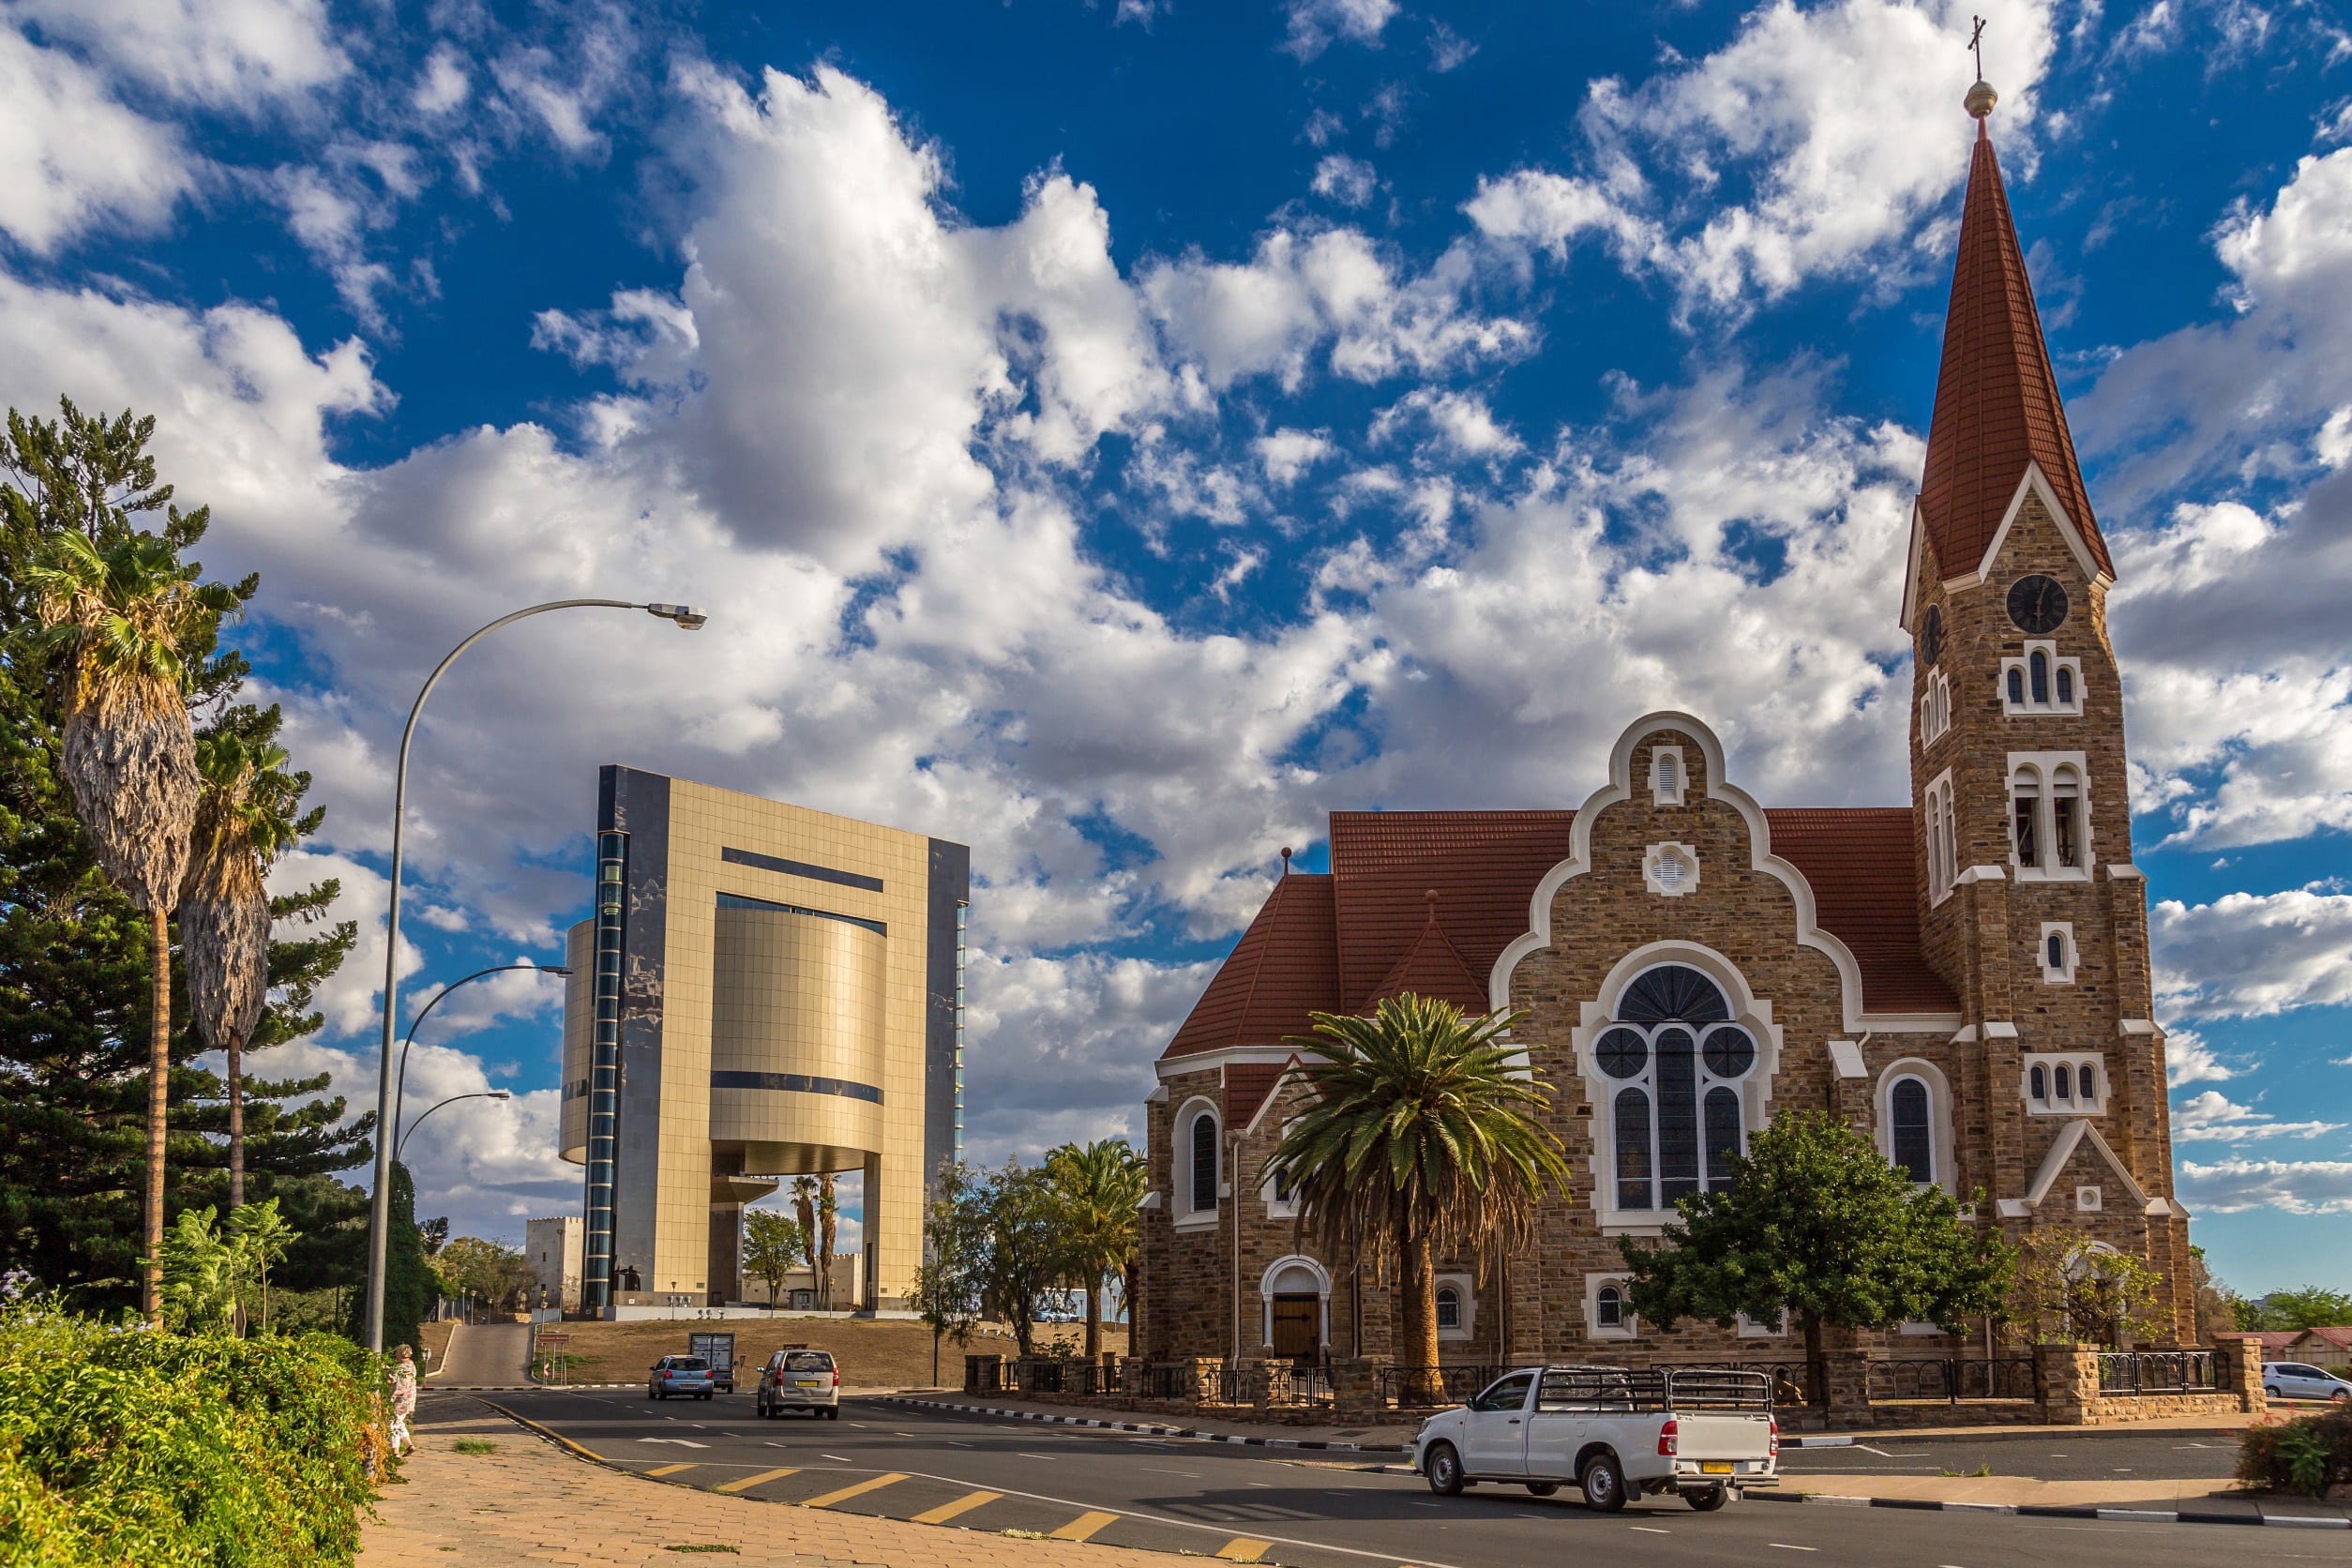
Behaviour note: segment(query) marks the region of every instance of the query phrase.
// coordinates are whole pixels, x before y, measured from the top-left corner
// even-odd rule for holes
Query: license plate
[[[815,1389],[822,1386],[821,1380],[802,1380],[798,1381],[797,1386],[804,1389]]]
[[[1700,1470],[1703,1474],[1733,1474],[1735,1468],[1733,1463],[1726,1461],[1703,1461],[1700,1466]]]

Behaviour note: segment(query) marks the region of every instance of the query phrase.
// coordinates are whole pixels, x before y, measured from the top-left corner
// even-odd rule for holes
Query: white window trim
[[[2021,655],[2002,659],[1999,680],[1999,695],[2004,714],[2009,716],[2081,716],[2085,692],[2079,657],[2058,657],[2054,640],[2031,639],[2025,641]],[[2049,700],[2037,704],[2032,699],[2029,662],[2034,654],[2041,653],[2049,663]],[[2073,690],[2073,701],[2061,703],[2057,698],[2058,671],[2068,671]],[[2010,689],[2011,672],[2014,671],[2024,693],[2024,701],[2013,701]]]
[[[2075,1209],[2081,1213],[2103,1213],[2103,1196],[2102,1187],[2094,1184],[2086,1184],[2077,1186],[2075,1194]]]
[[[1922,752],[1937,744],[1951,730],[1951,701],[1949,677],[1938,669],[1928,671],[1922,683],[1920,723],[1921,744]]]
[[[1296,1185],[1292,1187],[1291,1197],[1288,1201],[1276,1199],[1276,1187],[1274,1170],[1270,1168],[1260,1190],[1266,1217],[1271,1220],[1294,1220],[1298,1215]],[[1286,1136],[1291,1123],[1287,1122],[1277,1131],[1277,1146],[1282,1137]]]
[[[2105,1114],[2113,1084],[2102,1052],[2025,1052],[2020,1059],[2020,1094],[2029,1115],[2082,1116]],[[2087,1099],[2078,1093],[2062,1100],[2056,1093],[2056,1070],[2061,1063],[2070,1067],[2073,1082],[2079,1088],[2081,1068],[2088,1063],[2095,1068],[2099,1093]],[[2032,1070],[2037,1064],[2044,1069],[2048,1097],[2038,1101],[2031,1096]]]
[[[1786,1337],[1788,1333],[1789,1318],[1785,1308],[1780,1316],[1776,1326],[1758,1323],[1750,1319],[1743,1313],[1736,1315],[1736,1337],[1743,1339]]]
[[[1927,1184],[1956,1194],[1951,1089],[1943,1072],[1932,1063],[1917,1058],[1907,1058],[1890,1064],[1878,1077],[1875,1093],[1877,1144],[1882,1155],[1892,1163],[1894,1159],[1892,1099],[1894,1085],[1905,1078],[1919,1080],[1928,1093],[1933,1183]]]
[[[2042,925],[2036,949],[2036,957],[2045,984],[2071,985],[2074,983],[2078,955],[2072,923],[2046,922]],[[2049,942],[2054,935],[2061,940],[2062,964],[2055,967],[2048,960]]]
[[[1664,807],[1681,807],[1686,803],[1688,774],[1681,746],[1657,746],[1652,748],[1650,760],[1649,783],[1654,805]],[[1662,781],[1661,759],[1672,759],[1671,788]]]
[[[1622,1273],[1587,1274],[1585,1284],[1585,1337],[1597,1340],[1631,1340],[1638,1337],[1639,1324],[1627,1301],[1621,1309],[1622,1323],[1615,1328],[1600,1326],[1597,1313],[1598,1300],[1602,1288],[1612,1285],[1617,1287],[1622,1299],[1630,1275]]]
[[[1434,1284],[1437,1289],[1454,1288],[1459,1292],[1460,1315],[1458,1325],[1451,1329],[1440,1326],[1436,1331],[1440,1341],[1453,1342],[1467,1341],[1474,1336],[1477,1302],[1473,1278],[1470,1274],[1445,1273],[1436,1274]]]
[[[1221,1203],[1203,1210],[1193,1207],[1194,1181],[1192,1127],[1198,1113],[1206,1112],[1215,1124],[1220,1170],[1216,1193],[1220,1200],[1228,1189],[1224,1178],[1224,1129],[1221,1112],[1214,1099],[1198,1095],[1186,1100],[1171,1121],[1172,1214],[1174,1229],[1181,1232],[1213,1229],[1219,1221]]]
[[[1696,851],[1691,846],[1678,842],[1669,841],[1649,845],[1643,863],[1643,884],[1651,892],[1667,897],[1680,897],[1696,890],[1700,881],[1700,866]],[[1679,867],[1679,873],[1670,886],[1665,879],[1665,867],[1670,862]]]
[[[1953,784],[1949,768],[1929,783],[1923,797],[1928,869],[1931,904],[1939,904],[1951,896],[1957,883],[1956,817],[1953,806]]]
[[[2088,882],[2095,865],[2088,773],[2082,751],[2008,752],[2005,789],[2005,831],[2009,840],[2009,864],[2017,882]],[[2055,825],[2055,790],[2059,770],[2071,768],[2075,775],[2080,865],[2066,867],[2057,863],[2058,845]],[[2039,799],[2036,810],[2037,863],[2028,867],[2020,857],[2013,824],[2018,785],[2029,775]]]

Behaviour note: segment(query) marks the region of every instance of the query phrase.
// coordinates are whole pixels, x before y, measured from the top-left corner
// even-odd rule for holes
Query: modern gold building
[[[970,857],[966,846],[626,767],[600,772],[596,914],[570,929],[564,1044],[562,1156],[586,1166],[581,1306],[611,1317],[743,1300],[739,1263],[742,1209],[797,1173],[863,1172],[866,1311],[900,1308],[919,1262],[925,1187],[942,1162],[960,1159],[964,942]]]

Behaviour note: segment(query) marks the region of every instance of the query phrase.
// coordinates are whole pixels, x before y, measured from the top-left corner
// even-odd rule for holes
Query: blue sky
[[[1741,780],[1779,804],[1900,801],[1910,668],[1894,615],[1967,158],[1968,7],[1941,4],[1413,6],[1399,0],[1122,0],[795,8],[0,0],[0,395],[155,412],[168,474],[217,513],[207,565],[264,575],[245,640],[331,813],[323,840],[284,876],[339,875],[375,947],[350,965],[308,1056],[367,1099],[391,750],[408,698],[444,648],[514,604],[589,593],[706,602],[714,625],[689,640],[640,618],[547,618],[483,648],[434,700],[413,790],[410,987],[556,947],[582,906],[596,764],[619,760],[968,840],[976,852],[972,1145],[986,1158],[1135,1127],[1151,1062],[1262,894],[1282,843],[1312,846],[1332,807],[1576,804],[1629,716],[1672,704],[1717,722]],[[2136,859],[2149,875],[2184,1196],[2223,1277],[2247,1290],[2352,1278],[2352,43],[2332,8],[2289,0],[1982,0],[2000,151],[2098,509],[2119,562],[2112,625],[2127,676]],[[427,1204],[486,1234],[577,1200],[577,1175],[552,1157],[554,987],[517,976],[453,997],[412,1069],[416,1094],[514,1088],[437,1116],[415,1149]]]

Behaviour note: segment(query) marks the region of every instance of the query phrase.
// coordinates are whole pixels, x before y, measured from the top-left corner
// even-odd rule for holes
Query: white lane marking
[[[1159,1467],[1138,1467],[1142,1470],[1161,1473],[1173,1474],[1194,1479],[1199,1479],[1202,1478],[1199,1472],[1190,1472],[1167,1469]]]
[[[975,1445],[966,1442],[948,1440],[945,1445],[967,1449],[972,1449]]]
[[[1767,1544],[1776,1548],[1800,1551],[1811,1553],[1817,1552],[1818,1548],[1809,1546],[1773,1542]]]
[[[853,1462],[846,1457],[823,1453],[821,1457],[837,1462],[846,1464]]]
[[[642,1443],[660,1444],[681,1446],[698,1450],[707,1448],[708,1444],[679,1438],[656,1438],[649,1437],[636,1440]]]
[[[1629,1529],[1639,1532],[1664,1534],[1670,1533],[1667,1530],[1652,1527],[1633,1526]]]

